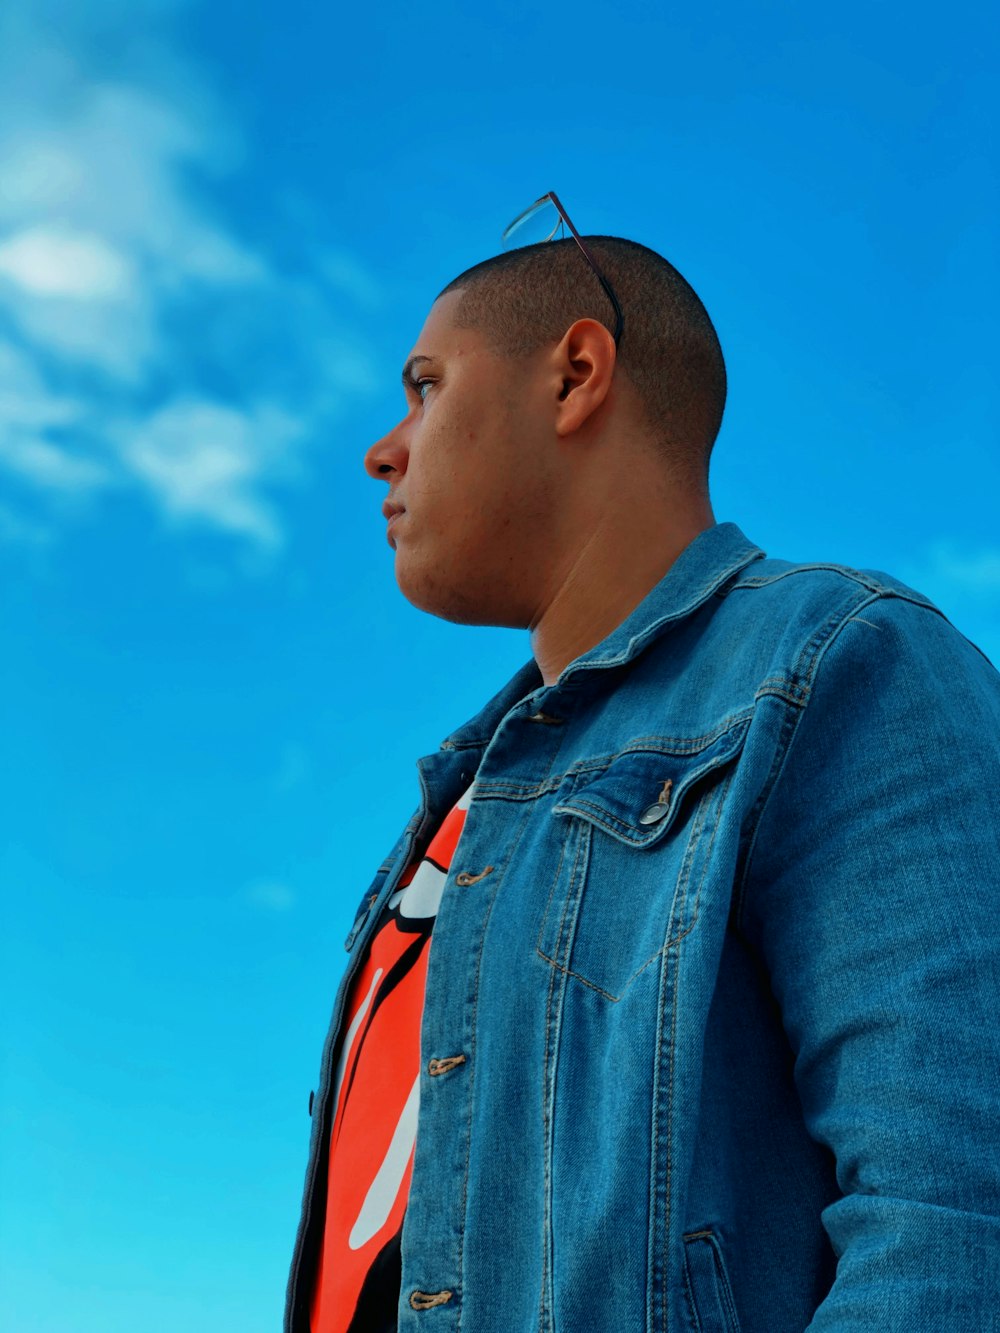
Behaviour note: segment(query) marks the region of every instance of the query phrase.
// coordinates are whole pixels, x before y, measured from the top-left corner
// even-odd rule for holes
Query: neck
[[[530,628],[532,651],[546,685],[553,685],[567,665],[610,635],[661,580],[684,548],[715,521],[708,497],[687,498],[681,505],[649,495],[642,499],[634,495],[617,504],[603,500],[591,526],[577,523],[576,530],[588,534],[573,544],[555,577],[554,589]]]

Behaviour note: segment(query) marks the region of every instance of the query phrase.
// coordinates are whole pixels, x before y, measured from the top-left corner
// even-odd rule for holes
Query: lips
[[[394,515],[405,512],[404,507],[392,501],[386,500],[382,507],[382,511],[383,515],[387,520],[391,519]]]

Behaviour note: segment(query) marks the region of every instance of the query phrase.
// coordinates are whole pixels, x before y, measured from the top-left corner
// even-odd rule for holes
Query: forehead
[[[464,292],[458,290],[441,295],[433,304],[408,358],[422,357],[439,358],[460,356],[487,350],[486,338],[478,329],[459,326],[455,321]]]

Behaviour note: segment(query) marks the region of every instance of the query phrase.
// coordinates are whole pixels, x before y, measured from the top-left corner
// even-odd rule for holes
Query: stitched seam
[[[559,1018],[553,1021],[553,1001],[556,973],[554,969],[550,974],[550,983],[546,1014],[546,1025],[544,1055],[543,1110],[544,1141],[543,1148],[545,1189],[543,1215],[543,1269],[540,1300],[540,1331],[545,1329],[544,1299],[547,1292],[551,1253],[554,1245],[552,1218],[551,1164],[553,1153],[556,1067],[555,1060],[558,1043],[558,1029],[561,1025]],[[586,860],[585,839],[580,831],[575,851],[570,884],[578,882],[578,867],[582,856]],[[557,952],[561,950],[563,929],[567,909],[573,894],[569,892],[560,923]],[[549,1322],[550,1329],[554,1321],[554,1280],[549,1298],[551,1318]],[[567,935],[571,942],[573,933],[572,928]]]
[[[671,1183],[673,1154],[672,1150],[673,1100],[675,1083],[676,1039],[680,993],[680,962],[678,951],[674,984],[669,1055],[670,1067],[668,1086],[668,1099],[666,1131],[666,1177],[665,1228],[668,1253],[671,1224]],[[668,1284],[665,1279],[663,1286],[663,1321],[665,1333],[669,1333],[667,1317],[667,1290]]]
[[[546,1226],[551,1220],[550,1196],[551,1192],[551,1181],[548,1124],[549,1117],[547,1084],[548,1074],[552,996],[555,983],[555,971],[550,969],[548,994],[546,1002],[543,1050],[543,1076],[541,1088],[542,1105],[543,1153],[543,1212],[540,1291],[539,1304],[539,1331],[543,1333],[544,1305],[547,1290],[548,1270],[546,1246]],[[559,874],[566,851],[565,842],[560,850],[559,864],[549,897],[549,903],[559,880]],[[528,821],[523,819],[521,832],[518,836],[518,844]],[[553,753],[553,765],[560,747],[558,745]],[[468,1184],[468,1166],[466,1176],[466,1192]],[[559,733],[561,743],[565,733]],[[514,859],[512,851],[508,864]],[[460,1328],[462,1310],[460,1306]],[[547,908],[542,927],[547,916]]]
[[[827,649],[845,625],[859,612],[879,600],[879,595],[875,593],[848,608],[838,609],[816,632],[800,653],[800,663],[808,657],[808,664],[800,674],[805,681],[811,687]]]
[[[707,1244],[710,1253],[716,1285],[716,1292],[729,1333],[738,1333],[740,1325],[732,1292],[721,1251],[719,1240],[710,1228],[682,1236],[685,1246],[693,1242]],[[694,1286],[691,1276],[690,1266],[685,1252],[684,1258],[685,1276],[685,1285],[694,1318],[698,1328],[702,1328],[700,1316],[694,1294]]]
[[[567,916],[570,912],[571,904],[574,908],[582,890],[582,886],[578,872],[581,848],[585,839],[585,831],[581,828],[577,834],[574,847],[574,857],[569,880],[568,890],[565,896],[557,934],[555,951],[557,960],[562,954],[563,940]],[[568,964],[571,953],[571,942],[574,933],[571,928],[568,932],[570,945],[566,950],[566,960]],[[579,891],[574,896],[574,888],[580,885]],[[573,914],[574,926],[576,914],[574,910]]]
[[[685,1253],[684,1258],[684,1285],[693,1324],[698,1333],[704,1333],[694,1296],[689,1264]]]
[[[733,560],[725,569],[711,574],[697,590],[693,589],[687,602],[675,611],[664,615],[632,638],[617,657],[603,659],[594,665],[603,668],[611,668],[621,665],[630,659],[636,644],[650,640],[660,633],[665,627],[689,618],[707,602],[710,596],[732,580],[740,571],[756,560],[764,557],[764,552],[756,547],[751,554]]]
[[[629,845],[639,849],[647,847],[665,832],[673,821],[673,815],[686,792],[696,783],[734,758],[738,750],[734,749],[718,756],[712,761],[688,776],[686,781],[678,782],[674,789],[669,818],[665,817],[649,836],[643,839],[627,838]],[[613,835],[631,830],[634,826],[610,812],[604,807],[582,797],[576,797],[572,808],[566,809],[566,813],[577,814],[586,819],[592,811],[592,822]],[[567,803],[557,809],[568,807]]]
[[[555,970],[567,976],[573,977],[591,989],[602,995],[610,1001],[615,1003],[619,1002],[621,997],[610,992],[601,987],[581,974],[574,971],[567,965],[560,963],[554,959],[538,950],[539,955]]]
[[[577,798],[572,808],[563,812],[584,818],[613,835],[624,834],[635,826],[608,811],[605,807],[588,800]],[[634,848],[641,849],[657,839],[672,822],[669,818],[664,817],[658,826],[644,839],[629,838],[625,839]],[[675,794],[674,801],[675,807],[686,788],[679,786]],[[698,773],[690,781],[694,781],[703,774]],[[712,771],[706,768],[703,772]]]
[[[761,787],[756,802],[748,814],[746,824],[750,831],[743,859],[742,869],[734,885],[734,896],[736,908],[735,918],[737,927],[744,932],[744,915],[746,891],[750,876],[750,869],[764,812],[781,773],[804,710],[785,709],[782,715],[771,768]]]
[[[691,931],[698,920],[702,890],[707,879],[712,853],[719,829],[726,796],[735,776],[735,770],[728,774],[719,787],[717,793],[707,793],[703,800],[707,803],[715,796],[714,808],[716,812],[708,845],[704,852],[701,876],[696,893],[689,925],[677,938],[678,940]],[[668,941],[668,948],[676,941]]]
[[[806,712],[803,708],[796,714],[787,713],[780,730],[770,773],[747,820],[747,825],[753,829],[747,845],[742,874],[736,887],[737,925],[743,930],[748,885],[751,875],[751,867],[764,814],[790,756],[799,724]],[[827,651],[836,640],[841,629],[861,611],[881,598],[876,594],[832,617],[813,637],[800,656],[800,661],[810,647],[813,651],[805,674],[811,687]]]
[[[555,963],[555,959],[550,958],[544,951],[542,947],[542,940],[547,920],[548,921],[554,895],[559,884],[562,867],[565,856],[568,838],[562,840],[559,859],[542,918],[538,936],[536,940],[536,953],[547,961]]]
[[[661,1089],[662,1051],[664,1032],[665,998],[669,970],[666,959],[660,970],[660,982],[657,995],[654,1058],[652,1072],[652,1097],[653,1113],[651,1119],[649,1190],[651,1215],[647,1245],[648,1283],[648,1317],[652,1333],[656,1333],[656,1285],[659,1280],[662,1296],[662,1317],[658,1327],[662,1333],[665,1317],[667,1275],[666,1268],[667,1245],[657,1246],[657,1224],[661,1202],[659,1169],[662,1152],[660,1107],[662,1093]]]
[[[552,1000],[555,983],[555,971],[550,971],[545,1013],[545,1031],[543,1049],[542,1109],[543,1159],[543,1210],[541,1272],[538,1325],[540,1333],[544,1332],[544,1315],[548,1276],[547,1234],[551,1225],[549,1130],[549,1094],[548,1090]]]
[[[710,1228],[689,1237],[685,1235],[684,1240],[694,1239],[708,1244],[713,1264],[719,1298],[723,1308],[724,1317],[729,1326],[730,1333],[738,1333],[740,1325],[721,1249],[719,1239]]]
[[[665,755],[679,757],[698,753],[729,732],[748,726],[753,714],[752,707],[729,716],[713,729],[699,736],[673,736],[655,733],[633,738],[626,748],[594,756],[576,762],[564,771],[550,776],[543,781],[529,784],[506,782],[501,779],[487,780],[477,779],[476,800],[488,795],[500,798],[509,797],[518,800],[531,800],[554,791],[566,780],[595,770],[608,768],[616,759],[637,754]],[[780,680],[781,684],[790,689],[796,688],[794,682]]]
[[[555,958],[548,954],[536,942],[536,953],[556,970],[567,976],[572,976],[590,988],[616,1004],[620,998],[569,967],[571,949],[567,949],[565,963],[559,961],[565,920],[572,901],[577,910],[574,916],[574,925],[570,933],[575,937],[575,921],[585,884],[586,868],[583,872],[583,882],[578,876],[578,868],[580,860],[580,849],[589,830],[581,826],[577,835],[578,841],[569,883],[564,901],[562,914],[556,940]],[[665,946],[664,945],[626,981],[623,992],[635,977],[662,953]],[[558,872],[548,899],[550,903],[559,879]],[[574,895],[574,886],[579,883],[579,891]],[[547,909],[542,928],[547,917]]]
[[[749,575],[731,584],[728,591],[761,588],[798,574],[818,571],[838,574],[846,580],[857,584],[880,595],[898,596],[919,605],[933,605],[914,591],[909,594],[870,578],[863,572],[852,567],[830,562],[817,562],[797,565],[792,568],[766,575]]]
[[[712,1250],[719,1286],[722,1293],[722,1297],[733,1333],[737,1333],[740,1326],[733,1295],[723,1258],[720,1244],[717,1237],[712,1235],[709,1240]]]
[[[468,1203],[468,1194],[472,1145],[472,1103],[476,1073],[476,1060],[472,1057],[469,1070],[467,1099],[468,1113],[468,1128],[466,1140],[466,1158],[461,1201],[461,1216],[462,1220],[458,1242],[458,1265],[459,1289],[464,1278],[464,1244]],[[472,1004],[473,1016],[475,1016],[481,982],[482,961],[489,924],[496,901],[503,884],[504,872],[502,872],[488,906],[480,935],[479,946],[476,958],[476,965]],[[524,820],[515,840],[507,866],[511,863],[528,823]],[[464,1318],[465,1302],[460,1299],[458,1307],[457,1333],[461,1333]],[[476,1029],[473,1021],[470,1031],[470,1056],[474,1057],[476,1049]]]
[[[718,832],[719,819],[714,824],[710,840],[703,859],[703,865],[690,920],[685,928],[670,936],[663,945],[630,975],[622,985],[620,993],[616,995],[548,954],[536,943],[536,953],[555,969],[572,977],[612,1002],[618,1003],[637,977],[666,952],[689,934],[697,923],[701,896],[711,862],[711,855]],[[699,804],[679,875],[669,918],[668,933],[672,928],[675,915],[683,914],[679,905],[683,902],[686,885],[713,799],[720,814],[727,792],[735,777],[734,770],[727,775],[717,791],[706,793]],[[562,930],[561,920],[556,952],[558,956]],[[558,873],[549,897],[550,904],[558,879]],[[572,884],[567,892],[567,903],[572,894]]]
[[[564,780],[599,769],[606,769],[617,759],[638,754],[659,754],[682,757],[700,752],[728,733],[747,726],[753,714],[753,709],[749,708],[729,717],[710,731],[695,737],[683,737],[652,733],[632,739],[627,747],[578,761],[562,773],[551,776],[541,783],[521,784],[501,780],[477,781],[476,795],[479,800],[485,794],[500,796],[509,795],[516,799],[531,799],[558,789]],[[795,682],[778,678],[778,683],[789,689],[796,689]]]
[[[672,901],[668,925],[668,942],[671,943],[682,937],[685,931],[681,930],[675,935],[683,910],[682,906],[685,896],[697,845],[700,840],[707,816],[706,804],[704,796],[696,808],[692,826],[685,849]]]
[[[791,697],[792,701],[807,701],[810,687],[797,678],[790,678],[785,675],[768,676],[758,684],[755,694],[755,701],[763,695],[774,693],[786,694]]]

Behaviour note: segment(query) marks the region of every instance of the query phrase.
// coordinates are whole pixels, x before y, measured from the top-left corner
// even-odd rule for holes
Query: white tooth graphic
[[[357,1251],[377,1234],[385,1224],[398,1193],[415,1142],[419,1104],[419,1077],[418,1073],[399,1118],[385,1156],[367,1193],[349,1237],[349,1247]]]

